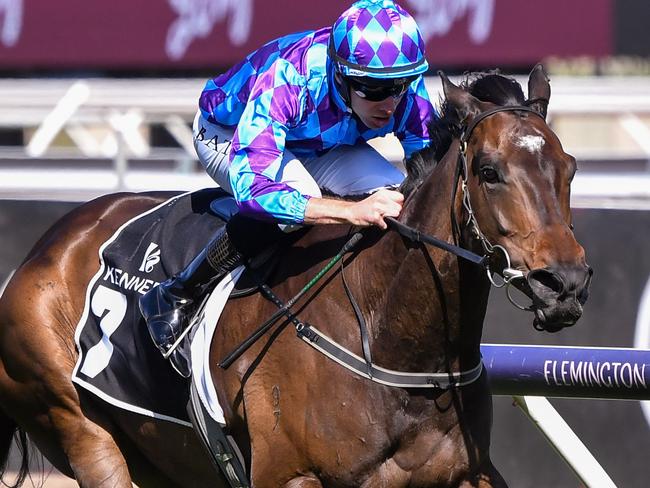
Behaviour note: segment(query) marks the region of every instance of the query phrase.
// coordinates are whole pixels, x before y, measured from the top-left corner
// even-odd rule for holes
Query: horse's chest
[[[373,408],[342,417],[353,427],[348,433],[347,440],[341,443],[332,443],[335,452],[331,453],[337,461],[335,466],[331,466],[338,476],[346,477],[352,486],[374,487],[388,486],[397,488],[415,486],[444,486],[448,480],[451,486],[455,486],[452,481],[462,476],[467,465],[463,441],[458,429],[455,415],[450,413],[451,409],[441,413],[427,409],[427,413],[420,412],[416,415],[405,412],[403,408],[393,410],[389,408]]]
[[[424,433],[412,439],[407,439],[406,445],[402,446],[390,457],[378,456],[372,469],[359,477],[355,486],[405,488],[418,486],[457,486],[458,480],[463,478],[466,473],[467,464],[462,449],[462,443],[453,436],[447,436],[440,433]]]

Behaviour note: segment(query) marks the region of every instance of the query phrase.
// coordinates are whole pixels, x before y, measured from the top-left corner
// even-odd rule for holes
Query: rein
[[[440,248],[480,266],[486,267],[486,256],[480,256],[464,248],[454,245],[430,235],[421,233],[420,231],[412,227],[402,223],[392,217],[386,217],[385,220],[392,229],[404,237],[415,243],[426,243],[434,246]]]

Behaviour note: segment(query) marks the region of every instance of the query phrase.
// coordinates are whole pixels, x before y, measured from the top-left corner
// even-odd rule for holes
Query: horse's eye
[[[480,169],[481,179],[487,183],[497,183],[499,180],[499,175],[497,171],[493,168],[489,166],[485,166]]]

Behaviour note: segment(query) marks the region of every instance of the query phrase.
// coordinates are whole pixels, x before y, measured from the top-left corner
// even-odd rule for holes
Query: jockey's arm
[[[304,223],[312,225],[342,223],[349,223],[354,225],[365,226],[375,225],[383,229],[387,227],[383,217],[397,217],[401,210],[404,198],[400,192],[386,189],[381,189],[363,200],[355,202],[326,198],[310,198],[307,204],[305,212]]]

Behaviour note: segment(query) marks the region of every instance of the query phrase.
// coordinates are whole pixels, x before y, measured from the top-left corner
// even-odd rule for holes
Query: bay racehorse
[[[572,232],[569,202],[570,184],[577,166],[544,120],[551,87],[540,65],[529,75],[527,100],[518,82],[495,73],[477,74],[458,87],[441,74],[444,91],[440,119],[431,125],[434,144],[407,161],[408,175],[402,188],[407,198],[398,222],[420,232],[367,231],[357,247],[294,307],[292,313],[356,355],[392,371],[441,374],[452,386],[423,388],[386,386],[347,369],[298,339],[288,319],[255,343],[226,370],[216,365],[277,308],[259,293],[228,302],[211,346],[213,377],[227,421],[242,450],[253,487],[502,487],[506,484],[490,461],[491,398],[485,372],[480,374],[480,341],[491,281],[484,268],[416,238],[428,234],[486,257],[492,272],[499,271],[530,298],[536,328],[554,331],[577,322],[587,297],[591,271]],[[190,428],[125,412],[74,386],[70,378],[77,356],[73,336],[83,308],[86,286],[99,268],[98,247],[126,221],[169,198],[164,194],[113,194],[78,207],[53,226],[31,250],[6,289],[0,301],[0,442],[4,460],[15,431],[28,435],[54,466],[86,487],[128,487],[133,481],[142,487],[224,486]],[[275,294],[285,300],[297,294],[349,238],[349,226],[319,226],[295,242],[267,281]],[[365,323],[366,334],[361,334],[359,323]]]

